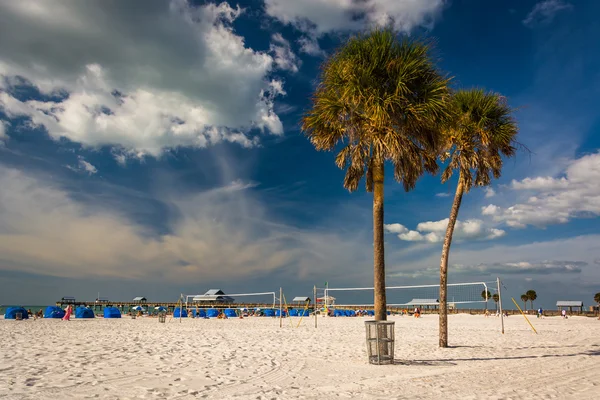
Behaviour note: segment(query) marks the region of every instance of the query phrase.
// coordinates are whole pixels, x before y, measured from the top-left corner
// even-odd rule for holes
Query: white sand
[[[172,399],[208,398],[213,399],[324,399],[346,398],[379,399],[403,398],[418,399],[510,399],[523,398],[600,399],[600,321],[586,317],[531,319],[539,334],[533,334],[521,315],[506,318],[506,335],[500,335],[499,318],[456,314],[450,317],[450,338],[453,348],[441,349],[437,348],[437,316],[427,315],[418,320],[410,317],[391,317],[396,323],[396,365],[372,366],[367,363],[364,327],[365,318],[318,318],[319,328],[314,330],[314,319],[304,319],[300,328],[292,328],[288,319],[281,330],[277,319],[255,318],[220,320],[167,320],[167,324],[159,324],[157,318],[74,320],[67,322],[57,320],[17,321],[0,319],[0,399],[68,399],[72,398],[135,399],[167,398]],[[291,318],[295,325],[300,318]]]

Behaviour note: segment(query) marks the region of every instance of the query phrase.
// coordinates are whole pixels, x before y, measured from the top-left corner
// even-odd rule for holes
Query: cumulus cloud
[[[274,110],[274,99],[285,94],[282,82],[272,75],[275,68],[296,70],[298,62],[283,38],[276,35],[270,52],[256,51],[246,46],[243,38],[235,33],[232,24],[244,10],[225,3],[193,6],[185,0],[149,0],[141,7],[132,7],[126,2],[98,2],[25,0],[0,3],[0,80],[6,83],[0,91],[0,109],[10,117],[29,117],[33,125],[43,126],[53,138],[63,137],[88,146],[117,145],[134,152],[124,154],[160,154],[164,149],[185,146],[205,147],[221,141],[237,142],[244,146],[256,145],[257,137],[247,135],[252,129],[278,135],[283,133],[283,125]],[[13,83],[20,79],[42,93],[37,99],[25,100],[14,95]]]
[[[545,0],[537,3],[522,22],[526,26],[531,27],[552,22],[556,14],[561,11],[570,9],[574,6],[564,1],[560,0]]]
[[[258,183],[238,180],[203,192],[185,193],[180,190],[173,192],[164,187],[160,188],[161,196],[151,201],[160,201],[169,213],[156,215],[154,208],[138,218],[133,218],[131,208],[135,208],[135,213],[143,213],[144,203],[137,203],[139,197],[123,200],[110,198],[110,190],[101,199],[76,197],[59,180],[0,166],[0,270],[74,278],[141,279],[146,281],[161,280],[172,283],[202,280],[206,281],[232,278],[241,279],[284,269],[288,275],[306,278],[316,273],[332,274],[337,270],[364,272],[364,263],[368,262],[369,241],[352,236],[340,236],[333,230],[303,230],[279,221],[269,214],[269,203],[252,190]],[[156,231],[156,222],[164,223],[167,228]]]
[[[490,198],[495,196],[496,194],[495,190],[494,189],[490,187],[486,187],[485,190],[485,198]]]
[[[543,227],[552,224],[565,223],[574,218],[591,217],[600,215],[600,187],[597,183],[600,179],[600,153],[586,155],[569,163],[563,177],[545,177],[527,178],[520,181],[512,181],[511,189],[528,194],[526,201],[504,208],[491,204],[482,208],[482,214],[493,216],[494,221],[505,223],[510,227],[523,228],[529,225]]]
[[[433,243],[443,242],[449,219],[447,218],[442,220],[423,222],[418,224],[416,230],[411,230],[401,224],[396,223],[383,226],[387,232],[397,234],[398,238],[405,241],[423,241]],[[505,236],[505,231],[500,229],[486,227],[484,221],[476,219],[461,221],[457,221],[454,229],[453,240],[490,240]]]
[[[292,0],[265,0],[265,12],[285,24],[291,24],[308,35],[302,39],[302,50],[310,54],[317,54],[321,52],[316,39],[323,34],[333,32],[359,30],[372,25],[391,25],[398,30],[405,32],[409,32],[417,26],[431,27],[445,5],[446,0],[308,0],[301,1]]]

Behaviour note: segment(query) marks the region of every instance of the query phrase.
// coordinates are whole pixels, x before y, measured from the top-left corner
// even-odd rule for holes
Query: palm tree
[[[533,309],[533,300],[534,302],[537,298],[537,293],[533,290],[529,290],[524,294],[526,294],[529,300],[531,305],[531,309]]]
[[[598,294],[597,292],[594,296],[594,301],[600,305],[600,291]]]
[[[464,193],[468,193],[473,186],[486,186],[490,184],[492,175],[495,179],[500,177],[503,164],[502,156],[511,157],[516,154],[517,144],[515,140],[518,130],[516,122],[512,116],[514,110],[507,105],[505,98],[498,94],[476,89],[460,90],[453,94],[451,104],[451,117],[445,129],[445,148],[441,158],[443,162],[449,160],[441,178],[443,184],[449,180],[455,170],[459,171],[458,182],[454,199],[451,209],[441,256],[440,269],[440,300],[439,343],[440,347],[448,347],[447,310],[446,306],[447,295],[448,258],[454,229]]]
[[[426,171],[434,173],[438,168],[433,150],[439,143],[440,132],[439,121],[446,117],[449,79],[441,75],[431,58],[429,46],[425,43],[407,39],[399,40],[397,34],[388,28],[353,37],[324,62],[318,86],[312,98],[312,107],[302,119],[302,129],[317,150],[334,150],[339,143],[345,144],[335,159],[337,166],[346,170],[344,185],[351,192],[356,190],[362,177],[366,177],[366,190],[373,193],[374,298],[376,320],[386,320],[385,264],[384,259],[384,161],[392,161],[395,179],[402,183],[406,191],[412,190],[420,176]]]
[[[485,310],[487,313],[487,303],[488,301],[491,297],[491,293],[487,290],[483,290],[481,294],[481,296],[485,301]]]
[[[527,302],[529,299],[528,295],[526,294],[521,295],[521,301],[523,301],[524,305],[524,311],[526,311],[527,310],[526,305],[527,307]]]
[[[493,300],[496,304],[496,311],[498,311],[498,305],[500,298],[498,293],[494,293],[493,297],[492,295]]]

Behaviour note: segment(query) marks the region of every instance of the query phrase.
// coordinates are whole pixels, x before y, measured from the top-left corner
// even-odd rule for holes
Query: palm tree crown
[[[437,172],[436,156],[429,151],[435,147],[439,138],[436,122],[447,115],[448,78],[442,76],[429,56],[429,46],[425,43],[406,39],[398,40],[395,32],[385,28],[352,38],[325,62],[322,68],[321,80],[313,97],[313,107],[303,118],[302,127],[317,150],[332,150],[341,142],[345,144],[336,158],[337,167],[346,169],[344,187],[351,191],[356,190],[359,182],[366,173],[366,190],[373,191],[373,164],[385,160],[392,160],[396,180],[403,183],[405,189],[410,190],[424,171]]]
[[[496,93],[483,91],[479,89],[459,90],[452,95],[452,106],[453,116],[447,126],[445,150],[442,156],[443,161],[450,159],[442,175],[442,182],[446,182],[453,174],[455,170],[459,171],[459,182],[463,187],[465,193],[469,191],[473,185],[486,186],[490,184],[492,175],[496,179],[500,177],[503,164],[502,156],[511,157],[515,155],[518,144],[515,139],[518,132],[517,124],[512,116],[513,110],[507,103],[504,97]]]
[[[598,294],[597,292],[594,296],[594,301],[599,304],[600,304],[600,291]]]

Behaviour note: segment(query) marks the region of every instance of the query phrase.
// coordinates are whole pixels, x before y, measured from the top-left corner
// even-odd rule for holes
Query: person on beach
[[[566,311],[564,308],[561,312],[562,318],[565,319],[567,318]]]
[[[70,305],[69,304],[65,310],[65,314],[63,318],[62,319],[66,321],[70,321],[70,317],[72,313],[72,306]]]

